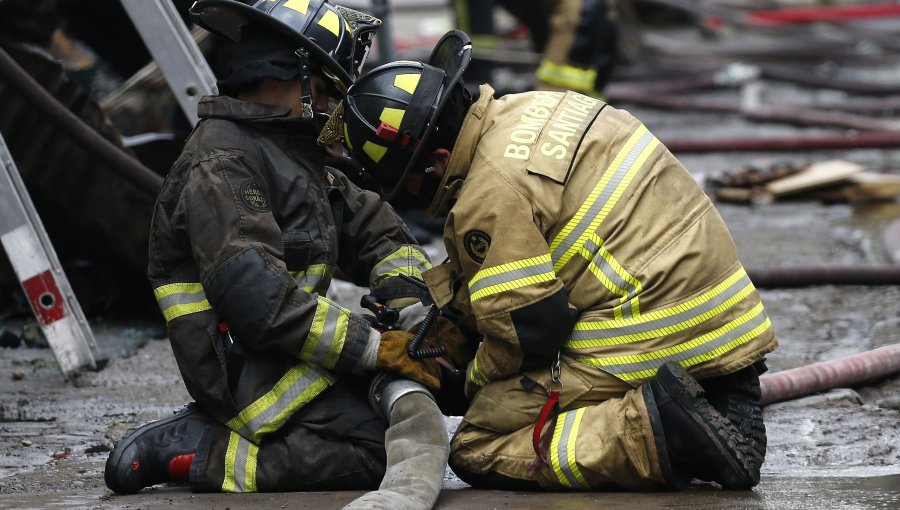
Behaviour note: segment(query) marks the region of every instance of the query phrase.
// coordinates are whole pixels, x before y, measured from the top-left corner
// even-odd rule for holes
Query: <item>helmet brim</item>
[[[251,6],[235,0],[197,0],[189,10],[193,21],[206,30],[224,37],[234,42],[240,42],[243,27],[251,25],[266,30],[270,30],[303,48],[314,59],[322,65],[328,78],[335,81],[340,91],[344,94],[353,81],[352,77],[331,56],[315,43],[286,24]]]
[[[464,73],[471,61],[472,43],[468,35],[463,31],[455,29],[448,32],[439,40],[426,63],[428,65],[445,71],[446,76],[450,77],[443,89],[442,95],[436,106],[435,111],[421,138],[420,142],[395,186],[384,198],[388,200],[395,198],[404,186],[404,182],[421,157],[427,146],[435,127],[435,121],[444,109],[451,96],[450,92],[462,79]]]

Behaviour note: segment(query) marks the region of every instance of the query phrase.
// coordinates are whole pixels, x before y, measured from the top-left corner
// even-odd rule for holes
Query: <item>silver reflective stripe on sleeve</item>
[[[470,298],[473,302],[486,296],[520,288],[555,279],[556,275],[553,269],[549,254],[546,254],[483,269],[477,272],[469,283]]]
[[[317,293],[321,295],[325,295],[329,287],[333,273],[333,268],[325,264],[315,264],[310,266],[304,271],[289,272],[296,282],[299,288],[309,293]]]
[[[415,246],[409,245],[405,245],[400,248],[377,263],[370,273],[370,285],[374,285],[385,278],[392,276],[404,275],[422,279],[422,273],[432,267],[431,262],[421,249]]]
[[[167,322],[182,316],[209,310],[211,307],[205,295],[202,285],[196,282],[176,282],[154,288],[154,294],[161,310]]]

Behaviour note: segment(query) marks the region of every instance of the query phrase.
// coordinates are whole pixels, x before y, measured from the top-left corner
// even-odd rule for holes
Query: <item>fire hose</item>
[[[377,509],[390,510],[419,510],[432,508],[439,496],[449,455],[449,442],[442,413],[431,393],[419,383],[395,377],[386,373],[378,373],[369,386],[369,401],[373,408],[390,423],[385,436],[385,445],[387,456],[387,469],[378,490],[367,493],[345,506],[345,510]],[[440,347],[420,348],[439,311],[431,304],[408,346],[407,353],[411,359],[435,358],[446,354],[446,350]],[[375,329],[388,330],[400,325],[400,313],[398,309],[382,305],[372,294],[361,297],[360,305],[373,313],[371,320]]]
[[[761,404],[765,405],[792,399],[839,387],[851,387],[878,380],[900,372],[900,344],[894,344],[858,354],[804,366],[770,374],[765,374],[760,377],[761,391]]]
[[[748,274],[754,285],[760,288],[776,288],[818,285],[896,285],[900,284],[900,266],[879,266],[857,267],[827,266],[810,266],[808,267],[787,267],[781,268],[748,270]]]
[[[389,419],[390,424],[385,436],[385,445],[387,456],[387,470],[378,490],[367,493],[345,506],[344,510],[420,510],[432,508],[439,496],[449,455],[449,442],[442,415],[433,398],[423,386],[414,382],[395,378],[382,372],[373,381],[370,387],[370,401],[375,408]]]
[[[683,153],[775,151],[801,151],[843,149],[882,148],[893,148],[900,147],[900,132],[894,131],[871,131],[853,133],[749,138],[747,137],[712,139],[674,139],[662,140],[672,153]]]

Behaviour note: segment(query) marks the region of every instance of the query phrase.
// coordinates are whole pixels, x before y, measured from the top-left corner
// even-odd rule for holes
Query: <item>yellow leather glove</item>
[[[466,366],[474,357],[474,351],[467,336],[461,331],[457,325],[450,320],[444,317],[438,317],[436,321],[436,326],[433,326],[427,335],[425,343],[430,347],[443,346],[447,351],[446,359],[452,363],[456,368],[465,371]],[[435,341],[435,334],[440,341],[440,342]]]
[[[376,366],[380,369],[395,373],[411,380],[418,382],[435,391],[440,390],[440,367],[436,360],[432,358],[417,360],[410,358],[407,353],[407,346],[415,334],[400,330],[382,332],[377,355]]]

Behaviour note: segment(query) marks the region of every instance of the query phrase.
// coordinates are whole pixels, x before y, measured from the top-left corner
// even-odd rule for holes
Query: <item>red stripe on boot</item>
[[[171,481],[180,482],[185,482],[189,481],[189,475],[191,464],[196,454],[192,453],[176,456],[170,460],[168,470]]]

